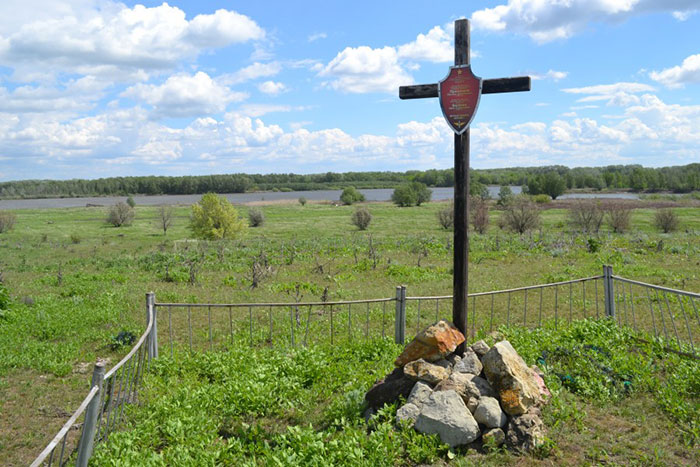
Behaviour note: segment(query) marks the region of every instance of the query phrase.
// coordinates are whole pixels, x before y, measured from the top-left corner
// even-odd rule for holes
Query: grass
[[[480,465],[620,463],[643,465],[696,464],[700,459],[697,449],[700,387],[699,364],[651,345],[640,346],[629,331],[622,330],[607,320],[578,322],[567,330],[502,328],[500,332],[514,344],[529,364],[539,363],[554,396],[542,414],[550,430],[544,447],[524,459],[504,451],[470,447],[452,452],[435,437],[416,434],[412,429],[394,426],[395,405],[387,407],[367,423],[363,417],[363,395],[374,381],[392,369],[392,361],[401,348],[385,339],[332,347],[322,346],[285,350],[234,345],[225,352],[187,354],[158,361],[141,394],[143,405],[131,407],[128,426],[97,449],[94,465],[146,465],[391,465],[442,464],[452,459],[455,464]],[[666,394],[675,393],[671,406],[667,405]]]
[[[239,241],[206,243],[186,241],[188,208],[177,207],[173,224],[165,237],[157,224],[157,208],[137,206],[133,226],[114,228],[105,223],[107,208],[82,208],[15,211],[18,220],[12,231],[0,234],[0,269],[10,301],[0,313],[0,447],[10,466],[30,463],[66,419],[55,414],[71,413],[89,388],[90,364],[98,357],[109,357],[113,364],[126,349],[112,349],[113,338],[124,330],[139,334],[144,325],[144,293],[155,290],[159,302],[212,302],[319,301],[324,294],[331,300],[391,297],[397,284],[406,284],[410,296],[450,294],[451,286],[451,232],[440,229],[436,215],[445,203],[431,203],[419,207],[399,208],[387,203],[368,204],[374,220],[366,232],[359,232],[349,221],[354,208],[322,204],[262,206],[267,221]],[[489,232],[470,236],[470,292],[487,291],[600,274],[602,264],[612,264],[616,274],[652,283],[694,291],[700,290],[698,269],[700,217],[694,205],[673,208],[680,218],[681,230],[672,234],[657,233],[653,226],[654,209],[635,209],[630,234],[615,234],[605,231],[594,237],[599,247],[591,252],[590,237],[569,232],[567,210],[558,208],[544,210],[542,230],[519,237],[497,229],[494,211]],[[251,266],[262,255],[267,259],[271,272],[253,289]],[[414,302],[409,308],[409,333],[430,319]],[[42,408],[27,409],[27,401],[40,400]],[[267,317],[262,313],[254,318],[263,330]],[[544,296],[545,309],[551,312],[552,296]],[[514,297],[513,305],[523,309],[523,297]],[[381,314],[381,309],[372,309],[373,324]],[[477,310],[485,310],[489,303],[476,301]],[[200,328],[197,335],[206,343],[206,333]],[[443,303],[440,311],[449,315],[449,306]],[[530,297],[529,307],[536,307],[537,301]],[[173,322],[184,319],[173,314]],[[189,283],[193,271],[196,282]],[[239,208],[244,217],[247,207]],[[537,314],[531,308],[530,319]]]

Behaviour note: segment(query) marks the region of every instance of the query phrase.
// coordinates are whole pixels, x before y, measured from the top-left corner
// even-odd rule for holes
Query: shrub
[[[16,216],[14,213],[6,211],[0,211],[0,233],[2,233],[11,230],[15,224],[16,220]]]
[[[352,215],[351,218],[352,223],[361,230],[366,230],[368,227],[372,219],[372,216],[369,210],[365,207],[360,207],[355,210]]]
[[[127,204],[132,208],[134,208],[136,205],[136,203],[132,196],[129,196],[126,201]]]
[[[538,194],[532,196],[532,199],[535,203],[540,204],[545,204],[550,203],[552,198],[549,195],[545,194]]]
[[[203,195],[200,201],[192,206],[192,211],[190,219],[189,227],[194,237],[211,240],[236,238],[244,234],[246,229],[246,223],[239,218],[237,210],[234,207],[228,200],[213,193],[208,193]]]
[[[302,196],[298,198],[298,201],[301,206],[305,206],[307,203],[307,199],[304,197]]]
[[[569,211],[569,216],[573,225],[582,231],[588,233],[598,233],[604,217],[604,211],[602,210],[599,202],[594,200],[579,200],[573,204]]]
[[[447,207],[441,209],[437,212],[437,216],[439,223],[443,229],[447,230],[452,228],[454,224],[454,204],[452,201]]]
[[[407,183],[396,188],[392,194],[391,198],[394,203],[400,207],[406,207],[415,205],[417,202],[417,195],[411,188]]]
[[[265,220],[264,213],[260,209],[256,208],[251,208],[248,213],[249,223],[251,227],[257,227],[262,226]]]
[[[74,233],[70,235],[71,243],[75,244],[79,244],[80,243],[82,239],[81,238],[78,234]]]
[[[476,197],[471,200],[471,220],[473,228],[477,233],[484,234],[489,226],[489,206],[485,199]]]
[[[501,186],[498,195],[497,205],[503,207],[507,207],[513,200],[513,192],[509,186]]]
[[[394,203],[401,207],[414,206],[412,205],[420,206],[422,203],[431,201],[432,191],[424,183],[418,182],[410,182],[412,183],[401,185],[394,190],[391,198]]]
[[[349,186],[344,189],[340,197],[341,202],[346,205],[351,205],[356,202],[361,202],[365,200],[364,195],[358,191],[355,187]]]
[[[119,202],[110,208],[107,218],[107,223],[108,223],[116,227],[127,226],[131,224],[134,218],[134,209],[130,206],[124,202]]]
[[[555,199],[566,191],[566,182],[562,176],[556,171],[550,171],[545,174],[530,177],[527,181],[527,185],[526,186],[529,193],[533,195],[544,194],[550,195],[552,199]]]
[[[654,221],[654,225],[665,233],[673,232],[678,229],[679,223],[678,217],[674,211],[670,209],[660,209],[656,211]]]
[[[538,227],[540,223],[540,214],[539,209],[527,196],[521,195],[515,197],[510,205],[504,212],[500,220],[500,224],[502,228],[507,228],[520,234]]]
[[[609,202],[604,207],[604,211],[607,216],[608,222],[613,231],[617,233],[621,233],[629,229],[632,211],[632,207],[622,202]]]

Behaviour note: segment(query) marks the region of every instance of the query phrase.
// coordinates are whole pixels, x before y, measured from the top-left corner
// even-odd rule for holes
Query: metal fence
[[[146,295],[146,329],[134,347],[118,364],[105,373],[103,363],[96,364],[89,393],[79,407],[32,465],[65,465],[75,448],[69,439],[70,429],[84,419],[76,457],[77,465],[86,466],[95,443],[104,442],[123,419],[125,404],[137,401],[142,376],[162,348],[174,356],[176,350],[193,351],[223,348],[235,342],[248,342],[251,346],[286,343],[292,346],[326,342],[334,344],[359,338],[387,337],[393,327],[394,342],[405,343],[407,331],[413,333],[438,320],[452,318],[452,296],[410,297],[405,286],[398,286],[393,297],[348,301],[281,303],[157,303],[153,292]],[[700,317],[697,304],[700,294],[658,286],[615,276],[610,266],[603,266],[603,275],[504,290],[468,294],[467,338],[472,340],[504,325],[514,325],[535,328],[548,324],[558,328],[578,319],[607,317],[646,336],[654,338],[669,350],[697,358],[697,337],[700,332]],[[167,338],[159,343],[158,332],[159,317]]]
[[[150,364],[151,359],[157,357],[156,323],[154,318],[154,294],[147,294],[146,329],[132,349],[112,368],[106,372],[104,363],[99,361],[95,365],[91,382],[91,389],[81,404],[52,440],[32,463],[31,467],[46,465],[64,466],[74,457],[77,466],[86,466],[92,454],[95,443],[106,441],[110,434],[122,423],[125,403],[137,401],[138,391],[144,372]],[[79,440],[72,439],[69,435],[74,427],[78,427],[82,423]]]

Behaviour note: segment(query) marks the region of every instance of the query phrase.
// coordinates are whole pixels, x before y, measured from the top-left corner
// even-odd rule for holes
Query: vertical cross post
[[[453,323],[467,338],[468,322],[468,252],[469,248],[468,229],[469,195],[469,179],[470,131],[468,128],[463,134],[454,134],[454,167],[455,175],[454,198],[454,229],[453,238],[454,242],[453,257]],[[470,64],[470,36],[468,20],[455,21],[455,66]],[[456,349],[459,353],[463,353],[465,347],[464,343]]]

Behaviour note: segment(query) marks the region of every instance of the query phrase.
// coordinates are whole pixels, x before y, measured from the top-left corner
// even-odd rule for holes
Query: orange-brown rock
[[[396,366],[402,366],[407,363],[421,358],[429,362],[434,362],[445,357],[454,351],[458,345],[465,341],[465,336],[451,323],[445,320],[441,320],[422,331],[407,345],[402,353],[394,362]]]

